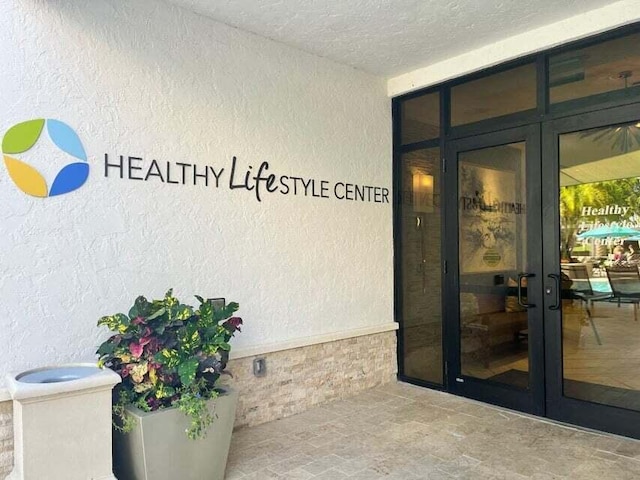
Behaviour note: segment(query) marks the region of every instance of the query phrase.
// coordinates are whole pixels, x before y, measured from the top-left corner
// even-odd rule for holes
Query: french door
[[[449,142],[446,157],[454,167],[449,169],[446,190],[457,194],[449,195],[447,209],[448,232],[447,279],[447,318],[456,320],[447,328],[448,350],[454,354],[447,364],[448,388],[455,393],[515,409],[540,415],[544,414],[543,287],[541,225],[541,197],[540,126],[533,125]]]
[[[446,156],[449,168],[444,177],[448,194],[445,207],[447,222],[445,333],[447,350],[447,385],[451,392],[510,408],[592,428],[640,438],[640,326],[638,310],[640,292],[640,107],[626,106],[448,142]],[[615,277],[617,269],[625,271],[621,280]]]
[[[544,307],[546,358],[546,413],[551,418],[619,434],[640,438],[640,328],[637,311],[640,288],[638,245],[640,218],[640,107],[634,105],[557,120],[543,125],[542,184],[544,266],[545,289],[557,291],[556,280],[563,273],[565,285],[560,296],[545,295]],[[616,278],[616,269],[625,271],[622,278]]]

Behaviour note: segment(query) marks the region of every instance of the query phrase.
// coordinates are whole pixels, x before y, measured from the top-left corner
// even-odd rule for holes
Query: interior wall
[[[391,187],[391,115],[384,80],[230,27],[158,1],[74,0],[12,0],[0,3],[0,60],[2,80],[0,91],[0,133],[17,123],[36,118],[59,119],[76,131],[86,151],[90,172],[87,182],[77,190],[58,196],[37,199],[18,190],[4,165],[0,165],[0,373],[73,360],[89,359],[108,332],[95,326],[99,316],[128,310],[136,295],[158,298],[171,286],[182,300],[194,304],[193,294],[239,301],[245,326],[233,344],[239,350],[391,324],[393,320],[392,210],[381,194]],[[270,173],[289,176],[289,191],[267,192],[263,183],[260,202],[254,189],[230,188],[232,159],[235,155],[237,184],[251,165],[254,174],[266,160]],[[20,157],[41,172],[49,182],[69,160],[43,134],[35,147]],[[168,183],[167,162],[176,170],[178,162],[221,171],[219,185],[198,183]],[[345,183],[380,187],[363,201],[345,199]],[[315,190],[293,192],[293,176],[315,180]],[[163,182],[156,174],[144,182],[127,178],[145,175],[154,159],[163,170]],[[105,153],[112,164],[124,156],[124,169],[109,167],[105,177]],[[138,157],[132,164],[144,170],[128,170],[128,157]]]

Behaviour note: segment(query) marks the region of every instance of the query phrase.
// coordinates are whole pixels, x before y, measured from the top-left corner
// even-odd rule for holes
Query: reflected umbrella
[[[617,225],[605,225],[587,231],[577,235],[577,239],[582,240],[591,238],[600,239],[609,237],[622,238],[636,237],[640,238],[640,231],[632,228],[624,227]]]

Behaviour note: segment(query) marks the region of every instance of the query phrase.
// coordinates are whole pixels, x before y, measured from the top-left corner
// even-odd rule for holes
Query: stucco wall
[[[239,302],[246,325],[234,346],[240,350],[392,323],[392,227],[390,203],[338,200],[332,189],[339,182],[391,188],[391,120],[386,81],[238,30],[158,1],[12,0],[0,3],[0,77],[0,133],[17,123],[34,118],[60,119],[75,129],[86,151],[91,173],[85,185],[73,192],[48,198],[34,198],[18,190],[0,163],[0,374],[44,364],[92,358],[95,347],[108,333],[94,326],[101,315],[127,310],[136,295],[160,296],[171,286],[179,296],[223,297]],[[114,161],[121,155],[142,158],[143,175],[152,160],[225,168],[219,186],[163,183],[155,176],[144,182],[120,178],[116,169],[104,174],[104,154]],[[329,198],[264,192],[259,203],[253,191],[229,188],[231,157],[237,156],[238,179],[251,164],[255,173],[262,161],[269,162],[269,173],[327,181]],[[20,156],[42,173],[49,182],[68,160],[43,134],[35,147]]]

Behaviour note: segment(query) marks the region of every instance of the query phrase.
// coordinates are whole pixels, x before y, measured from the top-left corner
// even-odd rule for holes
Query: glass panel
[[[443,380],[441,289],[441,224],[440,191],[441,187],[440,160],[440,152],[438,148],[420,150],[402,155],[402,202],[401,206],[402,264],[402,298],[404,354],[404,374],[410,377],[441,384]]]
[[[459,197],[459,227],[461,368],[464,375],[508,384],[525,389],[529,387],[528,311],[517,303],[517,273],[527,270],[526,249],[526,221],[525,142],[460,153],[458,157]],[[523,298],[526,303],[526,278],[522,284]]]
[[[534,63],[526,65],[488,76],[453,87],[451,91],[451,126],[456,126],[536,108],[537,97],[536,92],[536,67]]]
[[[564,396],[640,411],[640,327],[637,310],[640,299],[640,249],[638,245],[640,238],[640,121],[625,124],[560,135],[560,170],[561,270],[563,274],[562,315]]]
[[[640,84],[640,33],[624,37],[578,50],[574,50],[550,57],[549,66],[550,102],[555,103],[576,99],[607,92],[632,88],[637,91]]]
[[[439,93],[433,93],[404,101],[401,105],[401,133],[403,145],[436,138],[440,137],[440,104]]]

